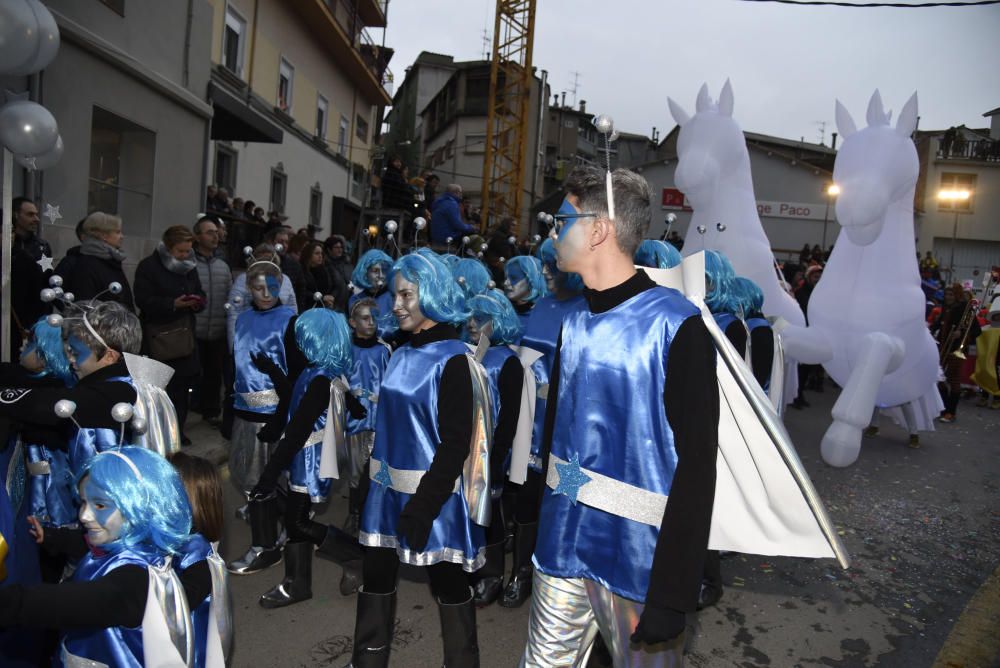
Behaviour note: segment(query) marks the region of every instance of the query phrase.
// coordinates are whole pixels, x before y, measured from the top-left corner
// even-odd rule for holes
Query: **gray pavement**
[[[836,393],[828,388],[825,394],[808,393],[812,407],[786,415],[787,428],[852,557],[852,568],[843,572],[834,561],[732,555],[722,561],[725,594],[718,606],[688,617],[687,656],[688,666],[931,666],[968,601],[1000,564],[1000,412],[977,407],[970,400],[962,402],[957,422],[921,436],[922,449],[906,448],[906,434],[884,418],[880,435],[865,440],[859,461],[847,469],[828,468],[819,458],[819,443]],[[355,610],[355,597],[342,597],[337,590],[340,568],[319,558],[314,563],[313,600],[272,612],[258,607],[256,598],[282,578],[282,565],[253,576],[231,578],[238,644],[232,666],[343,666],[349,662]],[[436,608],[426,584],[402,581],[400,591],[392,665],[418,668],[441,665],[440,630]],[[508,610],[493,606],[478,613],[479,637],[484,668],[516,666],[526,639],[527,608]],[[221,550],[227,560],[238,556],[247,548],[249,533],[246,523],[232,518],[241,496],[227,484],[227,531]],[[227,447],[216,431],[193,422],[188,431],[195,443],[190,451],[222,461]],[[347,502],[338,496],[319,510],[319,521],[342,523]],[[978,659],[941,665],[996,666],[995,652],[988,661]],[[996,624],[1000,611],[993,606],[988,624]]]

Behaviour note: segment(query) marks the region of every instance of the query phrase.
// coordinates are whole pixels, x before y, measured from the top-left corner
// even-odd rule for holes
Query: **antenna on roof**
[[[569,89],[573,96],[573,100],[572,105],[575,108],[577,105],[577,100],[578,92],[580,87],[579,83],[580,73],[575,71],[570,73],[573,75],[573,82],[572,87]]]

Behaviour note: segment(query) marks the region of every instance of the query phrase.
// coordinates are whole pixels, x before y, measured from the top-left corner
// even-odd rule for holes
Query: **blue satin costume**
[[[315,422],[311,433],[304,445],[295,455],[288,470],[288,486],[291,491],[308,494],[313,503],[323,503],[326,499],[332,484],[332,479],[320,478],[319,474],[323,435],[327,419],[327,410],[323,410]],[[315,366],[308,366],[299,376],[294,385],[288,413],[289,417],[293,416],[311,382],[318,377],[326,378],[328,385],[333,379],[328,370]]]
[[[194,635],[194,659],[193,666],[205,666],[207,646],[209,616],[212,599],[212,594],[210,593],[203,601],[191,610],[192,620],[192,628]],[[215,552],[210,542],[201,535],[196,533],[191,535],[188,541],[181,549],[181,554],[176,557],[173,563],[175,569],[179,575],[191,566],[206,559]]]
[[[393,296],[390,290],[383,290],[379,295],[374,297],[366,290],[349,297],[347,311],[349,313],[354,304],[359,300],[365,298],[369,298],[374,299],[378,311],[376,319],[377,327],[377,337],[384,339],[389,339],[398,329],[398,323],[392,313],[393,303]]]
[[[375,443],[371,458],[371,484],[362,515],[359,543],[367,546],[396,548],[400,561],[411,565],[424,566],[446,561],[461,564],[466,572],[478,570],[484,563],[485,529],[472,521],[462,490],[460,477],[453,492],[434,520],[425,551],[417,552],[410,549],[405,538],[398,535],[397,526],[400,513],[415,491],[420,476],[428,471],[440,440],[438,428],[438,395],[441,378],[448,360],[457,355],[466,355],[470,349],[459,340],[445,340],[427,344],[417,349],[405,344],[392,355],[382,385],[376,420]]]
[[[368,347],[353,345],[353,364],[349,379],[350,389],[369,413],[365,418],[359,419],[348,416],[346,427],[346,435],[353,435],[366,431],[374,431],[378,403],[372,399],[379,397],[381,385],[390,359],[391,350],[389,346],[380,340],[376,345]]]
[[[534,560],[537,568],[547,575],[562,578],[583,578],[595,581],[615,594],[644,603],[661,520],[677,463],[673,434],[665,412],[663,395],[670,342],[685,319],[700,316],[698,309],[675,290],[658,287],[644,291],[605,313],[592,313],[584,308],[567,316],[563,322],[558,401],[546,489],[544,493]],[[651,497],[660,503],[648,504],[643,522],[627,518]],[[553,473],[557,473],[558,484],[553,485]],[[603,511],[586,501],[606,507]]]
[[[74,477],[71,471],[67,453],[37,444],[28,444],[27,449],[27,459],[30,465],[47,465],[50,472],[31,475],[29,471],[29,494],[30,514],[36,517],[44,526],[59,527],[77,523],[78,507],[74,490]]]
[[[142,624],[134,628],[117,627],[86,629],[71,629],[64,634],[63,643],[64,649],[72,655],[100,662],[114,667],[141,668],[144,664]],[[127,548],[116,553],[97,556],[92,552],[82,558],[71,580],[80,582],[97,580],[117,568],[128,565],[137,565],[147,569],[151,563],[149,558],[139,552]],[[108,605],[115,604],[109,600]]]
[[[517,357],[516,353],[508,346],[502,345],[489,348],[484,357],[482,363],[487,372],[491,397],[491,402],[494,426],[498,424],[500,407],[499,377],[502,369],[508,359]]]
[[[284,339],[288,324],[296,312],[290,306],[279,305],[265,311],[253,309],[241,313],[236,322],[234,340],[235,380],[234,409],[270,416],[277,410],[278,397],[270,377],[255,367],[251,357],[259,353],[266,354],[286,375],[288,371]]]
[[[94,455],[109,449],[118,447],[122,440],[122,433],[119,429],[83,427],[75,430],[68,442],[68,458],[70,470],[75,480],[82,472],[85,464]],[[128,376],[110,377],[106,382],[123,382],[135,387],[132,379]],[[126,429],[126,438],[128,433]]]
[[[535,379],[537,389],[541,395],[536,398],[533,432],[532,437],[530,467],[537,472],[541,471],[540,450],[547,402],[542,388],[547,389],[550,378],[560,331],[564,319],[567,315],[586,309],[586,302],[582,294],[565,300],[559,300],[552,296],[543,297],[537,301],[526,324],[521,341],[522,346],[533,349],[543,355],[530,366]]]

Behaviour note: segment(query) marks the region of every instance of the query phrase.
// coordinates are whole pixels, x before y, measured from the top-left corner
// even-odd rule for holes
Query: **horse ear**
[[[678,104],[675,101],[668,97],[668,106],[671,114],[678,125],[683,127],[690,119],[690,117],[686,111]]]
[[[841,137],[845,139],[856,132],[856,125],[850,113],[839,100],[836,100],[835,113],[836,123],[841,135]]]
[[[867,123],[869,127],[887,124],[886,117],[884,112],[882,98],[877,88],[873,94],[870,100],[867,111],[866,116]]]
[[[732,87],[728,77],[721,91],[719,101],[719,112],[726,116],[733,117],[734,97]]]
[[[698,93],[696,101],[696,113],[704,112],[709,110],[711,106],[711,99],[708,90],[707,83],[704,83]]]
[[[914,92],[902,109],[898,117],[896,127],[896,131],[900,134],[906,137],[910,137],[916,128],[918,116],[918,97],[916,92]]]

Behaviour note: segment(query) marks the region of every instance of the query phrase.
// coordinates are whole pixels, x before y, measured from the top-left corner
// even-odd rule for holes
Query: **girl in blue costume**
[[[471,511],[462,492],[470,482],[462,474],[472,443],[475,404],[472,370],[467,346],[460,340],[456,326],[470,317],[460,291],[446,267],[434,257],[416,252],[398,259],[389,277],[394,295],[394,312],[402,330],[413,334],[409,342],[394,352],[381,387],[377,413],[375,445],[370,462],[370,488],[364,506],[359,542],[366,547],[363,566],[363,586],[359,591],[352,666],[388,666],[396,600],[396,583],[400,562],[425,567],[440,611],[444,650],[444,666],[478,666],[475,608],[467,577],[484,563],[485,530],[471,520]]]
[[[313,308],[300,315],[295,325],[296,340],[309,364],[294,382],[283,435],[251,495],[253,500],[274,498],[279,476],[285,471],[289,477],[284,522],[288,536],[284,549],[285,577],[281,583],[261,596],[258,603],[265,608],[282,607],[311,598],[312,556],[315,547],[337,560],[339,544],[352,546],[354,559],[361,558],[356,544],[338,529],[310,520],[311,503],[323,503],[328,495],[333,480],[320,471],[332,462],[322,462],[328,456],[336,460],[337,449],[345,445],[334,440],[344,436],[345,405],[357,419],[365,415],[365,409],[348,390],[340,376],[350,372],[352,357],[349,328],[343,315],[327,309]]]
[[[255,259],[245,274],[253,308],[240,314],[236,322],[234,340],[235,377],[234,388],[234,421],[230,452],[230,471],[234,479],[246,493],[252,491],[267,463],[271,444],[278,440],[284,425],[284,416],[291,393],[289,383],[294,381],[305,362],[296,344],[294,330],[296,315],[293,308],[282,303],[279,297],[282,277],[281,270],[272,259]],[[247,507],[251,530],[251,546],[244,556],[228,565],[230,572],[239,575],[251,574],[277,564],[281,557],[277,525],[278,517],[277,500],[272,498],[251,500]]]
[[[546,281],[542,273],[542,262],[533,256],[516,256],[507,261],[504,268],[506,278],[504,286],[504,292],[513,305],[523,326],[526,324],[528,316],[537,301],[548,294],[546,286]]]
[[[557,256],[552,239],[546,238],[537,251],[550,294],[538,300],[525,327],[521,341],[522,360],[530,365],[530,370],[534,378],[536,393],[534,420],[531,436],[529,463],[523,485],[510,487],[517,491],[514,503],[514,543],[512,570],[500,602],[503,607],[518,608],[530,597],[533,571],[531,560],[536,541],[538,521],[538,499],[541,493],[542,482],[540,453],[548,393],[548,386],[563,317],[586,307],[581,293],[583,284],[578,274],[562,272],[557,265]],[[572,210],[572,206],[565,202],[560,209],[561,213]]]
[[[61,629],[61,665],[143,666],[147,655],[163,660],[176,653],[176,661],[188,661],[191,654],[190,622],[187,618],[188,601],[202,601],[211,589],[211,579],[207,568],[191,567],[179,579],[169,564],[186,542],[191,526],[191,509],[183,486],[175,470],[163,457],[141,447],[125,447],[99,453],[87,462],[77,484],[81,502],[79,517],[85,535],[65,529],[46,529],[34,522],[35,539],[46,549],[67,550],[82,557],[71,582],[57,585],[13,586],[0,588],[0,625]],[[144,623],[156,610],[146,610],[150,582],[156,583],[158,611],[166,623],[178,610],[186,613],[169,624],[180,631],[173,641],[155,645],[151,635],[144,633]]]
[[[706,293],[705,301],[719,327],[725,334],[741,357],[746,354],[747,331],[740,317],[740,306],[736,292],[736,274],[728,259],[721,252],[714,250],[706,250],[705,255]]]
[[[673,245],[657,240],[646,240],[641,242],[634,256],[635,265],[652,268],[667,269],[679,265],[682,260],[680,253]]]
[[[492,287],[490,273],[480,260],[469,258],[461,258],[451,270],[466,300],[476,295],[482,294]]]
[[[361,290],[350,296],[348,303],[348,312],[359,299],[367,297],[374,299],[377,305],[380,316],[378,324],[378,333],[381,338],[388,341],[398,328],[391,315],[392,311],[392,295],[387,284],[387,277],[393,264],[392,258],[382,250],[372,249],[363,254],[359,259],[351,276],[351,281],[356,290]]]
[[[492,604],[501,595],[503,588],[505,542],[506,536],[504,519],[499,501],[503,492],[507,461],[517,429],[520,412],[524,370],[514,347],[521,338],[522,329],[513,306],[500,291],[492,289],[467,301],[471,316],[466,325],[466,333],[470,344],[478,345],[485,330],[489,332],[490,347],[481,361],[487,372],[492,400],[494,432],[490,461],[493,493],[493,516],[487,531],[486,564],[476,573],[474,591],[476,604],[480,607]]]
[[[770,323],[762,314],[764,295],[759,286],[749,278],[737,276],[734,280],[733,291],[734,299],[749,332],[751,367],[755,378],[765,392],[769,389],[770,377],[774,355],[774,336]]]

